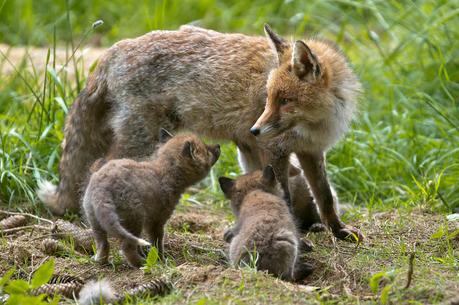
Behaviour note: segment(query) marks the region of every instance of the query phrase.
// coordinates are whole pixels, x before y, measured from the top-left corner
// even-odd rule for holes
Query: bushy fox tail
[[[113,303],[117,301],[118,297],[114,290],[108,281],[104,279],[97,281],[91,281],[84,285],[84,286],[79,293],[78,303],[82,305],[94,305],[103,303],[104,304]]]
[[[64,132],[63,151],[59,165],[60,181],[56,192],[50,193],[51,188],[43,188],[39,196],[50,210],[55,214],[60,215],[64,214],[66,210],[79,211],[80,194],[87,181],[89,166],[98,158],[106,154],[113,138],[112,132],[109,126],[107,117],[110,106],[105,97],[107,89],[106,76],[106,59],[103,59],[99,64],[95,72],[89,77],[86,88],[82,91],[74,102],[67,116]]]
[[[42,180],[38,182],[38,184],[37,195],[42,202],[50,209],[54,211],[58,210],[59,208],[57,205],[58,199],[57,186],[48,181],[44,180]]]

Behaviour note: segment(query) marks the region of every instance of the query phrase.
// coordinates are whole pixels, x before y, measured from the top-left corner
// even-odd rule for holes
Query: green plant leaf
[[[146,259],[146,266],[150,269],[154,267],[158,262],[159,258],[159,254],[157,248],[155,247],[151,247]]]
[[[196,303],[196,305],[204,305],[208,303],[208,299],[206,298],[203,298],[199,299]]]
[[[379,272],[377,273],[376,273],[370,278],[369,283],[370,289],[371,289],[373,293],[377,293],[379,286],[380,279],[384,277],[386,273],[384,272]]]
[[[31,282],[31,286],[32,288],[36,288],[46,283],[50,280],[52,275],[54,271],[54,259],[50,259],[39,267],[35,272],[32,278]]]
[[[6,272],[2,278],[0,280],[0,291],[4,285],[9,281],[11,277],[14,273],[17,270],[14,267],[13,268]]]
[[[10,281],[6,288],[4,289],[6,293],[11,294],[9,295],[19,294],[23,294],[29,289],[29,285],[25,280],[20,279],[16,280]]]
[[[392,287],[392,285],[387,285],[382,289],[381,293],[380,300],[382,304],[387,304],[389,299],[389,294]]]

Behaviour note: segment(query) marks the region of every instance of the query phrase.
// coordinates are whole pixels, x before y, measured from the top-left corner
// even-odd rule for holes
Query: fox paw
[[[321,232],[323,232],[327,230],[327,227],[322,223],[315,223],[313,224],[309,227],[309,231],[312,232],[316,233]]]
[[[354,227],[348,225],[344,225],[344,226],[337,229],[334,229],[333,232],[334,236],[339,239],[348,241],[352,242],[361,243],[364,239],[365,238],[362,232],[358,229]]]

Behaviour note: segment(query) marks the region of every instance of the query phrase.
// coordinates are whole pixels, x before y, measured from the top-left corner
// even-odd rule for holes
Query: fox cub
[[[122,240],[122,251],[130,265],[138,268],[142,262],[138,246],[155,245],[158,249],[159,254],[163,256],[163,237],[165,224],[172,214],[182,193],[188,187],[204,178],[218,159],[220,154],[220,149],[219,145],[210,146],[203,143],[199,138],[192,134],[178,135],[174,137],[165,130],[161,129],[160,140],[162,144],[151,158],[140,162],[128,159],[118,159],[109,161],[101,166],[91,177],[83,199],[83,208],[94,234],[97,252],[95,258],[99,262],[106,263],[109,253],[109,245],[107,239],[107,233]],[[139,238],[143,227],[149,237],[149,242]]]
[[[300,242],[295,222],[286,203],[282,198],[283,193],[277,181],[272,166],[266,166],[263,171],[257,171],[241,176],[235,180],[225,177],[220,177],[219,182],[222,190],[227,198],[231,199],[231,206],[237,218],[237,224],[231,231],[232,235],[229,253],[230,260],[235,265],[242,263],[249,264],[251,259],[255,259],[258,270],[265,270],[285,280],[294,281],[301,280],[312,272],[312,267],[308,264],[299,262],[299,254]]]

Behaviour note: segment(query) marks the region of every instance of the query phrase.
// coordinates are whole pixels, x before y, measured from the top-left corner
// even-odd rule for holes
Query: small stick
[[[54,224],[54,222],[48,219],[42,218],[38,216],[28,213],[12,212],[0,210],[0,213],[10,215],[21,215],[26,216],[37,219],[38,220],[44,222],[46,222],[52,225]]]
[[[221,257],[226,258],[227,258],[227,256],[225,252],[223,250],[214,248],[207,248],[192,244],[189,244],[190,247],[196,250],[199,250],[205,252],[211,252],[218,253]]]
[[[410,287],[412,280],[413,271],[414,265],[415,252],[414,251],[410,253],[409,260],[409,267],[407,277],[407,282],[405,287],[404,288],[406,289]]]
[[[29,226],[25,226],[12,228],[10,229],[0,230],[0,234],[11,233],[23,230],[30,229],[37,229],[46,230],[50,230],[50,228],[42,226],[36,225],[31,225]]]

